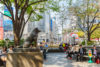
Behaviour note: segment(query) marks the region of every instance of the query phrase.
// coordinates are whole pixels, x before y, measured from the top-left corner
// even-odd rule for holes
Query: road
[[[47,59],[48,60],[44,61],[43,67],[100,67],[100,64],[92,63],[88,63],[87,61],[85,62],[78,62],[70,60],[69,60],[65,58],[67,56],[63,53],[51,53],[47,54]]]

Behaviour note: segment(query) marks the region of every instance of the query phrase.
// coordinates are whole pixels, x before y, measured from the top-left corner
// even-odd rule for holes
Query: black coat
[[[78,53],[81,54],[86,54],[86,50],[87,49],[83,48],[82,47],[83,53],[80,52],[80,48],[79,51]]]

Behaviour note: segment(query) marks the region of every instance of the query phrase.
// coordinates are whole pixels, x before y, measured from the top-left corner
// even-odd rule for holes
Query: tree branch
[[[97,9],[97,12],[96,10],[93,20],[89,23],[91,23],[90,27],[90,31],[92,29],[93,25],[95,22],[95,20],[97,16],[96,15],[99,11],[99,9]]]
[[[30,6],[37,3],[48,1],[49,0],[38,0],[40,1],[33,2],[28,5],[29,6]]]
[[[100,28],[100,21],[97,25],[91,32],[92,34],[96,29]]]
[[[14,20],[13,9],[12,11],[11,5],[11,1],[10,3],[10,7],[5,0],[0,1],[6,6],[11,15],[13,21]]]
[[[20,37],[21,38],[23,34],[24,29],[26,24],[25,23],[25,18],[23,22],[21,29],[19,38]]]
[[[26,24],[30,18],[32,14],[33,11],[31,11],[28,18],[25,23]]]

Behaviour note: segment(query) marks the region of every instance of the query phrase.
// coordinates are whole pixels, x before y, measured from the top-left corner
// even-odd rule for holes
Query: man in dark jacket
[[[79,50],[77,57],[77,62],[79,57],[80,62],[81,61],[83,61],[84,49],[81,44]]]
[[[45,50],[44,48],[43,53],[44,60],[46,60],[46,48]]]

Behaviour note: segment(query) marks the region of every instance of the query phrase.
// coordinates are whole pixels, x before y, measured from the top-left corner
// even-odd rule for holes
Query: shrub
[[[14,41],[9,41],[8,46],[9,48],[9,46],[13,46],[14,45]]]
[[[85,40],[80,44],[85,45]]]
[[[14,40],[10,41],[12,40],[6,39],[4,40],[0,40],[0,46],[6,46],[7,47],[15,45],[14,44]],[[22,45],[24,43],[24,39],[21,39],[20,41],[20,45]],[[8,40],[8,45],[7,43]]]
[[[23,45],[24,41],[26,40],[22,39],[20,41],[20,45]]]
[[[87,45],[94,45],[94,42],[93,41],[89,41],[88,40]]]
[[[0,40],[0,46],[6,46],[6,44],[5,40]]]
[[[94,45],[94,42],[93,41],[89,41],[88,40],[87,45]],[[85,45],[85,40],[80,44]]]

